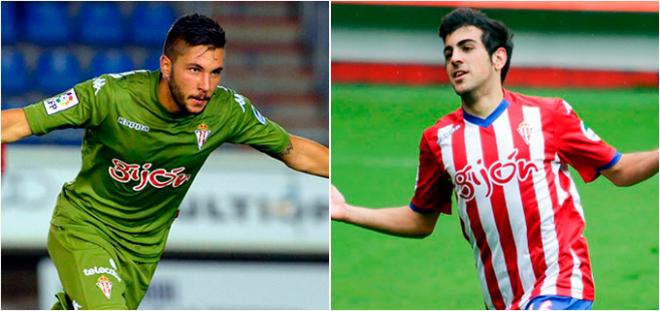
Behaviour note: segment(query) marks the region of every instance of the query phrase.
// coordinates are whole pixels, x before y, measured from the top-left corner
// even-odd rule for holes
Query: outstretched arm
[[[295,170],[327,178],[329,175],[329,155],[328,148],[314,141],[290,134],[290,145],[277,157],[289,167]]]
[[[630,186],[645,180],[658,173],[659,159],[659,152],[657,148],[656,150],[623,154],[618,162],[611,168],[601,172],[603,176],[604,176],[617,186]]]
[[[27,136],[32,135],[32,132],[30,128],[23,109],[20,108],[18,109],[3,110],[1,113],[1,139],[2,143],[9,143],[17,141]]]
[[[361,227],[392,235],[415,238],[424,238],[432,233],[438,218],[439,212],[427,214],[421,214],[412,210],[407,206],[374,209],[356,206],[347,204],[342,194],[333,186],[331,186],[331,216],[332,220],[353,224]]]

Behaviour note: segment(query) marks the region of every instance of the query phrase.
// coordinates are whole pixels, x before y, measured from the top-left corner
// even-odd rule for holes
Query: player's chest
[[[515,123],[493,123],[493,126],[483,127],[465,123],[458,125],[453,125],[447,129],[439,131],[438,142],[443,159],[444,170],[449,174],[457,194],[463,199],[470,200],[477,196],[491,197],[498,187],[510,188],[522,185],[529,185],[543,176],[544,170],[557,160],[549,134],[543,132],[542,124],[524,121]]]
[[[150,159],[156,162],[169,162],[174,161],[178,162],[203,160],[227,138],[218,124],[211,119],[203,117],[186,118],[180,121],[174,121],[161,118],[149,111],[137,109],[127,110],[118,109],[115,113],[109,115],[101,127],[92,130],[94,136],[100,143],[104,145],[119,157],[126,161],[138,162]]]

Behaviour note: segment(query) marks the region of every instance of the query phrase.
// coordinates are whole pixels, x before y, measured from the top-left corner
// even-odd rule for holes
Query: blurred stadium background
[[[515,33],[512,68],[505,84],[507,88],[530,95],[563,97],[602,138],[623,152],[658,148],[658,2],[454,2],[436,3],[412,1],[336,2],[331,5],[332,182],[343,192],[350,203],[375,207],[408,205],[414,186],[419,140],[423,130],[445,114],[459,108],[459,101],[448,83],[442,53],[442,40],[436,35],[441,17],[457,6],[480,8],[491,17],[505,22]],[[331,229],[331,309],[482,309],[484,305],[469,244],[462,238],[458,215],[441,216],[434,235],[422,241],[392,237],[340,223],[333,223]],[[629,188],[617,188],[602,178],[589,185],[577,181],[587,219],[586,236],[589,242],[596,287],[595,309],[658,309],[658,175],[643,183]],[[581,180],[574,171],[575,180]]]
[[[228,41],[223,84],[247,96],[263,113],[293,133],[328,144],[328,3],[315,2],[2,2],[2,109],[19,108],[51,96],[102,73],[158,68],[163,41],[172,22],[180,15],[197,12],[215,18],[226,31]],[[294,173],[267,157],[249,148],[227,145],[210,157],[184,201],[181,215],[174,225],[164,257],[141,308],[146,309],[325,309],[328,305],[328,259],[327,180]],[[74,178],[80,166],[81,130],[68,129],[7,146],[3,158],[5,168],[2,180],[2,309],[49,308],[54,301],[52,294],[60,287],[54,268],[47,258],[46,239],[49,221],[56,197],[63,183]]]

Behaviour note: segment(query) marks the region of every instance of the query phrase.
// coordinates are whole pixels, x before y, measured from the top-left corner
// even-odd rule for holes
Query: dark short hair
[[[506,63],[501,72],[501,81],[504,82],[509,69],[512,55],[513,45],[513,35],[506,25],[500,21],[492,19],[480,11],[469,8],[457,8],[442,18],[439,30],[439,35],[444,41],[448,35],[460,28],[466,26],[475,26],[483,31],[482,41],[491,57],[495,51],[501,47],[505,48],[508,57]]]
[[[163,53],[169,58],[173,60],[177,57],[174,46],[180,39],[190,46],[205,45],[210,45],[219,48],[224,48],[226,42],[225,33],[221,26],[214,20],[203,15],[197,14],[191,14],[182,17],[176,20],[168,32],[166,40],[163,47]]]

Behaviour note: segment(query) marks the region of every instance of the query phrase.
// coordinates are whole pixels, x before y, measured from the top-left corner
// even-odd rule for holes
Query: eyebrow
[[[192,62],[194,63],[187,63],[186,66],[191,67],[196,67],[202,69],[204,69],[204,67],[197,63],[196,63]],[[212,72],[219,71],[221,72],[224,68],[225,67],[221,66],[216,68],[212,70],[210,71]]]
[[[462,46],[468,43],[476,43],[477,41],[473,39],[471,39],[467,38],[469,39],[464,39],[460,41],[455,45],[460,46]],[[453,47],[451,46],[447,46],[443,49],[443,53],[447,53],[448,51],[453,50]]]

